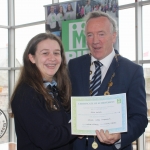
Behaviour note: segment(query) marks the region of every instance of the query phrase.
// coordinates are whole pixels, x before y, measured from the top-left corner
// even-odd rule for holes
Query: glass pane
[[[145,64],[143,65],[144,71],[145,83],[146,93],[147,95],[146,94],[147,98],[147,102],[148,112],[148,117],[150,117],[150,64]]]
[[[0,139],[0,144],[4,143],[8,143],[9,141],[9,118],[8,111],[6,110],[2,110],[5,115],[7,119],[7,129],[5,126],[6,130],[6,131]],[[1,95],[0,97],[1,99]],[[0,101],[1,101],[1,100],[0,99]]]
[[[119,50],[120,54],[129,59],[132,61],[135,61],[135,8],[131,8],[129,9],[119,10]]]
[[[7,112],[8,106],[8,71],[4,71],[0,70],[0,108],[3,112],[7,119],[7,125],[9,125],[8,110]],[[3,136],[0,138],[0,144],[3,143],[9,142],[9,126],[7,126],[7,129]],[[0,126],[1,128],[1,123]]]
[[[27,45],[27,44],[32,37],[40,33],[45,32],[45,24],[41,24],[41,25],[30,26],[30,27],[19,28],[15,30],[15,52],[16,56],[15,54],[16,59],[15,63],[15,67],[20,67],[18,66],[22,65],[22,59],[24,51]]]
[[[0,25],[8,25],[8,13],[7,4],[7,0],[0,0],[0,19],[1,17],[0,21]]]
[[[0,144],[0,149],[3,150],[17,150],[17,146],[16,143],[10,142],[8,143]]]
[[[137,142],[135,140],[132,144],[133,148],[133,150],[137,150]]]
[[[150,59],[150,45],[149,41],[150,31],[150,21],[147,17],[149,13],[150,15],[150,5],[145,5],[147,6],[143,6],[142,9],[143,13],[142,11],[143,17],[142,15],[143,19],[143,26],[142,24],[143,28],[142,31],[143,29],[143,60],[147,60]]]
[[[145,131],[145,150],[150,150],[150,120],[149,118],[149,122],[147,127]]]
[[[58,3],[59,0],[53,0],[54,3]]]
[[[119,0],[119,5],[123,5],[133,3],[135,3],[135,0]]]
[[[59,0],[59,4],[61,2],[65,2],[69,0]]]
[[[8,67],[8,29],[6,29],[0,28],[0,55],[1,53],[0,58],[0,67]]]
[[[147,103],[148,111],[148,118],[150,118],[150,64],[145,64],[143,65],[144,71],[145,82],[146,84],[145,86],[146,90]],[[150,148],[150,121],[149,119],[149,123],[146,129],[145,134],[145,146],[146,150],[149,150]]]
[[[24,24],[32,22],[36,22],[38,21],[45,20],[45,7],[42,6],[50,4],[53,2],[50,0],[31,0],[33,1],[29,0],[15,0],[15,24],[17,25]]]
[[[20,74],[20,70],[15,70],[15,84],[17,82]]]

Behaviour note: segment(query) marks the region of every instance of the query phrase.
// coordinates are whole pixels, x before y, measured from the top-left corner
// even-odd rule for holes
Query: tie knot
[[[53,94],[55,94],[53,93],[58,94],[58,91],[56,86],[55,85],[51,86],[50,83],[47,87],[47,89],[49,89]]]
[[[49,89],[49,94],[51,94],[53,98],[57,99],[58,94],[58,90],[56,86],[54,84],[53,86],[49,85],[47,87],[48,91]]]
[[[94,61],[94,63],[97,69],[97,67],[100,67],[104,65],[99,61]]]

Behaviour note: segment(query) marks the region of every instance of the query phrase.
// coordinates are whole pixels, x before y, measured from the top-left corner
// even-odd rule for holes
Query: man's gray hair
[[[95,11],[88,13],[84,18],[86,22],[86,25],[88,21],[93,18],[104,17],[105,17],[109,20],[112,25],[113,29],[112,27],[112,31],[117,33],[118,30],[116,21],[110,16],[108,14],[101,11]]]

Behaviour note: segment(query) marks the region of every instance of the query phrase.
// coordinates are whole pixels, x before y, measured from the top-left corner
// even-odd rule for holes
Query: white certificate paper
[[[99,130],[101,129],[110,131],[108,132],[110,133],[114,133],[127,132],[127,117],[126,98],[126,93],[122,93],[122,94],[109,95],[103,96],[97,96],[77,97],[71,97],[71,118],[72,134],[79,135],[96,135],[95,130]]]

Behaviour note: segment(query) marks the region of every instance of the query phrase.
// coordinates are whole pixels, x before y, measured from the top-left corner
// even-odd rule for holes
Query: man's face
[[[112,28],[112,26],[108,19],[105,17],[100,17],[96,18],[93,18],[88,21],[86,27],[85,31],[86,35],[87,44],[93,57],[99,60],[103,59],[104,58],[111,53],[113,48],[113,44],[115,43],[116,39],[116,33],[113,33]]]

